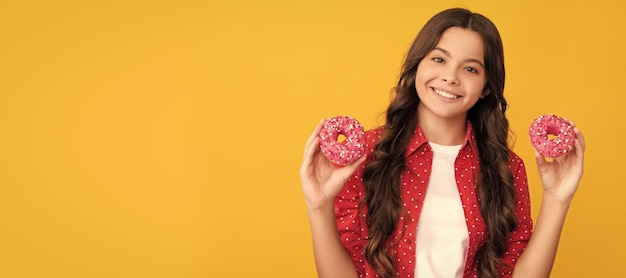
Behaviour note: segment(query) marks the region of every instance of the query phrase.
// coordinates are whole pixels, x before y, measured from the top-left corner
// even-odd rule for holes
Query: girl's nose
[[[442,80],[446,83],[447,83],[451,84],[456,85],[458,84],[458,80],[455,75],[447,75],[442,78]]]
[[[442,68],[443,71],[441,72],[442,76],[442,81],[448,84],[454,85],[458,85],[459,82],[456,69],[453,67],[447,66],[449,67]]]

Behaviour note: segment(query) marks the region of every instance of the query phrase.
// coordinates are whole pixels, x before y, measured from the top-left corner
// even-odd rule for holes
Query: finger
[[[360,158],[354,162],[341,168],[339,171],[340,171],[342,178],[343,176],[346,181],[368,157],[365,155]]]
[[[584,154],[586,146],[584,137],[581,131],[576,128],[575,127],[574,131],[576,135],[575,143],[577,163],[579,164],[581,168],[581,172],[582,174],[582,169],[584,162]]]
[[[545,158],[542,154],[540,154],[538,150],[533,148],[534,150],[534,154],[537,166],[540,171],[542,171],[540,170],[548,164],[548,163]]]
[[[325,122],[325,119],[322,119],[318,124],[315,129],[311,134],[307,140],[305,144],[305,153],[307,153],[314,139],[317,138],[322,127]]]
[[[364,155],[352,163],[348,165],[345,167],[343,168],[346,168],[352,172],[353,172],[367,159],[367,155]]]
[[[575,124],[574,122],[567,119],[566,119],[570,124],[573,128],[573,130],[575,134],[575,141],[579,141],[577,142],[575,142],[575,147],[578,149],[583,151],[584,152],[585,147],[585,143],[583,134],[582,133]],[[576,144],[576,143],[580,143],[581,144]]]
[[[576,136],[576,147],[580,148],[584,153],[586,146],[584,137],[581,131],[576,127],[574,128],[574,132]]]
[[[586,149],[584,138],[582,134],[578,128],[574,127],[573,131],[575,136],[574,141],[574,147],[572,151],[565,156],[575,158],[578,160],[582,160],[584,155],[585,147]]]
[[[306,152],[303,159],[302,166],[303,168],[307,167],[312,164],[313,164],[315,154],[319,151],[319,137],[314,137],[308,146],[306,150]]]

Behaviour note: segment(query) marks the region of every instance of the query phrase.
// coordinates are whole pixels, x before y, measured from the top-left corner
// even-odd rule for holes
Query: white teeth
[[[454,99],[458,98],[458,96],[448,93],[444,91],[442,91],[435,89],[435,93],[443,97],[450,99]]]

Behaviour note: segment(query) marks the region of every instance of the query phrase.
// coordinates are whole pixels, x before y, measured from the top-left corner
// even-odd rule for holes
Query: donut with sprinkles
[[[570,122],[563,118],[552,114],[546,114],[538,117],[533,121],[529,129],[529,133],[532,144],[539,153],[550,158],[557,158],[565,155],[574,149],[575,139],[574,127]]]
[[[321,151],[330,161],[337,166],[343,166],[353,163],[365,154],[366,136],[362,125],[354,118],[347,116],[337,116],[326,120],[319,134]],[[346,137],[344,141],[339,141],[340,134]]]

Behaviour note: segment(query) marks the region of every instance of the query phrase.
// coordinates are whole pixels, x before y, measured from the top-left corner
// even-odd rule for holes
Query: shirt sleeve
[[[362,178],[362,174],[366,164],[371,161],[374,146],[379,139],[382,133],[382,128],[377,128],[366,132],[366,154],[368,158],[347,181],[344,186],[335,199],[335,214],[338,231],[343,246],[346,250],[353,261],[360,278],[365,276],[366,261],[364,253],[364,248],[367,242],[367,229],[365,221],[367,211],[365,202],[363,203],[365,195],[365,189]]]
[[[502,264],[500,271],[503,277],[511,277],[515,264],[525,249],[531,236],[533,225],[530,208],[530,199],[526,172],[524,164],[521,158],[514,154],[513,153],[510,163],[513,175],[516,194],[516,201],[515,210],[518,223],[517,227],[510,233],[509,241],[507,249],[502,259]]]
[[[335,199],[335,214],[338,231],[343,246],[346,250],[353,261],[360,276],[363,276],[365,271],[365,264],[364,249],[366,242],[364,231],[362,227],[364,219],[363,214],[358,213],[361,209],[360,203],[364,195],[362,182],[359,174],[357,173],[348,180],[342,190]]]

